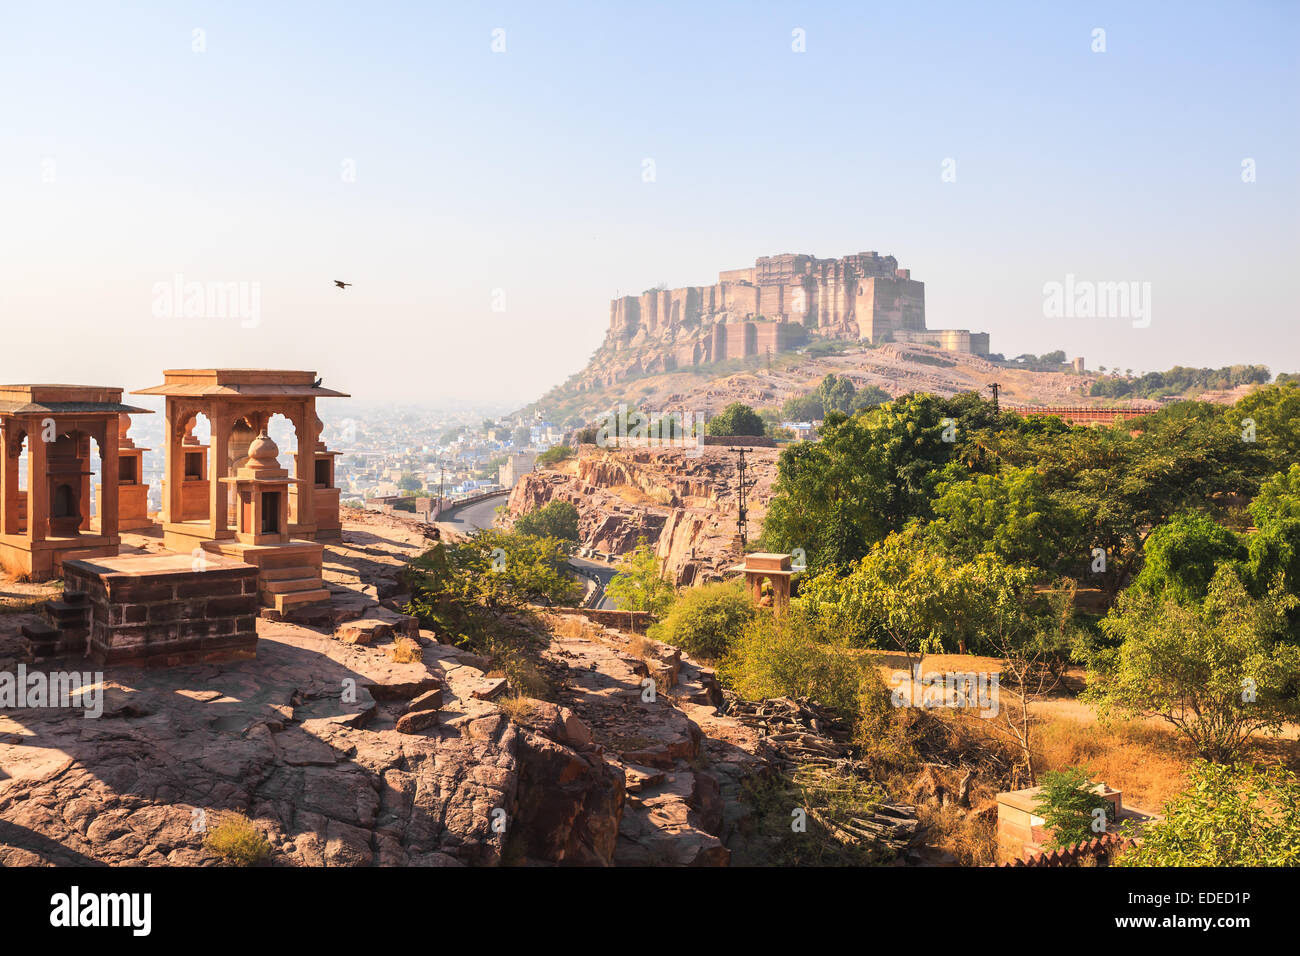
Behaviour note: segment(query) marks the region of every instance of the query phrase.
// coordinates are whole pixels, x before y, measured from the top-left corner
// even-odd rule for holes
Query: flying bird
[[[352,283],[341,281],[343,280],[334,280],[334,284],[339,288],[342,289],[352,285]]]

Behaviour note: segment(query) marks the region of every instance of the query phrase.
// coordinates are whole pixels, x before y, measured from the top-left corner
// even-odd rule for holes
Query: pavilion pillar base
[[[234,539],[205,542],[202,546],[206,551],[256,567],[258,572],[258,591],[262,605],[282,613],[300,606],[329,603],[331,594],[322,581],[323,545],[312,541],[293,539],[286,543],[262,545],[246,544]]]
[[[7,573],[16,577],[24,577],[33,582],[45,581],[63,576],[63,561],[115,556],[119,553],[120,537],[116,535],[81,534],[76,537],[50,538],[33,542],[23,536],[11,535],[0,537],[0,564]]]
[[[221,542],[234,538],[234,531],[219,532],[215,540],[207,522],[163,522],[164,546],[167,550],[184,554],[193,554],[195,548],[204,548],[216,541]]]

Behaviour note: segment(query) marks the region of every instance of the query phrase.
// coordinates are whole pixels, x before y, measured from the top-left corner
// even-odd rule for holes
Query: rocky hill
[[[813,756],[858,773],[827,718],[809,704],[790,701],[751,703],[724,696],[712,672],[667,645],[586,620],[579,612],[539,614],[550,700],[519,697],[487,660],[447,644],[398,611],[401,566],[429,544],[416,523],[366,514],[344,524],[344,541],[326,548],[331,617],[309,625],[261,618],[256,659],[185,667],[108,669],[101,716],[87,720],[84,710],[37,707],[0,711],[0,865],[221,865],[207,837],[232,814],[245,815],[267,842],[264,866],[650,865],[717,865],[766,862],[764,832],[789,833],[787,808],[775,827],[759,828],[745,789]],[[866,835],[884,861],[924,863],[923,833],[909,807],[890,806]],[[20,627],[34,618],[31,607],[7,602],[0,623],[0,647],[13,667],[34,665]],[[130,547],[149,551],[152,538],[130,534]]]
[[[969,391],[987,392],[988,382],[999,381],[1006,402],[1030,404],[1093,404],[1097,400],[1086,397],[1098,375],[1068,371],[1039,371],[1008,367],[973,354],[949,351],[926,345],[889,343],[874,347],[851,345],[830,354],[815,354],[815,350],[775,355],[769,363],[766,357],[730,361],[689,369],[638,375],[607,384],[575,377],[523,411],[539,411],[552,420],[594,422],[621,403],[648,412],[684,411],[690,414],[713,415],[737,400],[756,408],[779,408],[786,399],[811,392],[827,374],[849,377],[857,387],[873,384],[893,396],[921,390],[946,395]]]

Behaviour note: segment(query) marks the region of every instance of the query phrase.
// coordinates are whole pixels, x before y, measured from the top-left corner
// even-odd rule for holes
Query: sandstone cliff
[[[740,559],[735,543],[739,477],[736,456],[720,445],[698,449],[603,449],[584,444],[576,457],[557,470],[536,472],[522,477],[509,496],[509,514],[515,517],[556,500],[570,501],[579,511],[582,546],[617,556],[633,549],[642,536],[653,546],[676,584],[687,584],[720,577],[725,569]],[[746,452],[748,496],[749,537],[758,537],[776,473],[777,448],[755,448]]]

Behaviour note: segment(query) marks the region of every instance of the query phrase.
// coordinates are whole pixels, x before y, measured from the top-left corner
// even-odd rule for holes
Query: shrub
[[[205,846],[229,865],[242,866],[251,866],[265,859],[271,852],[271,846],[258,828],[243,814],[229,813],[209,832],[205,840]]]
[[[636,548],[623,556],[616,573],[605,588],[606,597],[620,610],[633,611],[647,611],[656,616],[664,615],[675,601],[675,591],[673,585],[662,577],[661,563],[645,538],[640,537]]]
[[[1060,770],[1047,772],[1043,776],[1041,791],[1036,799],[1036,811],[1052,830],[1049,848],[1067,847],[1092,839],[1106,830],[1104,826],[1098,827],[1096,809],[1104,810],[1107,821],[1113,819],[1113,805],[1094,790],[1085,767],[1067,767]]]
[[[673,605],[665,618],[650,629],[649,636],[680,648],[690,655],[711,660],[719,659],[725,655],[733,639],[753,617],[754,607],[740,581],[710,584],[685,590]]]
[[[536,465],[544,468],[553,466],[573,456],[573,449],[567,445],[559,445],[540,453],[535,460]]]
[[[792,610],[781,615],[757,614],[742,628],[719,666],[719,676],[730,688],[743,697],[754,700],[777,697],[806,697],[851,718],[856,714],[865,663],[840,640],[823,640],[808,619]]]
[[[1188,788],[1164,806],[1164,819],[1145,827],[1142,844],[1124,853],[1116,862],[1122,866],[1300,866],[1300,777],[1281,768],[1262,770],[1246,766],[1234,767],[1199,761],[1192,768]]]

